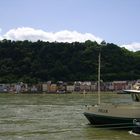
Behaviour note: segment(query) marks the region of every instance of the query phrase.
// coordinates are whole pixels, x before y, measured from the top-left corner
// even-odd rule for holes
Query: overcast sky
[[[130,50],[137,51],[135,50],[140,50],[140,0],[0,0],[0,39],[23,40],[27,39],[32,41],[41,40],[47,41],[70,42],[77,41],[82,42],[89,39],[95,41],[99,43],[103,40],[109,43],[113,43],[118,45],[123,46]]]

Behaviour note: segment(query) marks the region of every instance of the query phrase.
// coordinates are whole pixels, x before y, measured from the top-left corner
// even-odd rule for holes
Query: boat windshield
[[[135,93],[131,94],[133,101],[138,102],[140,102],[140,94],[135,94],[137,93],[133,94]]]

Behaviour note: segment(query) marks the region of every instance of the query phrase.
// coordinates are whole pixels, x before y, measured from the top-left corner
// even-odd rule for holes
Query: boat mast
[[[100,91],[100,83],[101,81],[100,76],[101,62],[101,47],[106,46],[107,45],[105,41],[106,40],[103,40],[100,45],[98,59],[98,104],[102,103],[101,102]]]
[[[101,101],[100,96],[100,73],[101,59],[101,52],[99,50],[98,63],[98,104],[100,104],[100,99]]]

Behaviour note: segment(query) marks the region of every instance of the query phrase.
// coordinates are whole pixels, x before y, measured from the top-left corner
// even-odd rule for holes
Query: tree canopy
[[[71,43],[45,42],[42,41],[32,42],[26,40],[24,41],[20,41],[2,40],[0,43],[0,83],[9,83],[23,81],[21,82],[33,83],[42,82],[50,80],[55,81],[86,81],[88,80],[93,81],[97,81],[98,55],[99,51],[101,51],[101,78],[103,81],[124,80],[129,80],[140,79],[140,52],[132,52],[124,48],[120,48],[120,47],[112,43],[108,43],[105,45],[100,45],[96,43],[98,42],[93,42],[89,40],[83,43],[75,42]]]

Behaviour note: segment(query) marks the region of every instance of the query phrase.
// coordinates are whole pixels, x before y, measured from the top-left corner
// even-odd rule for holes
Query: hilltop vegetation
[[[40,41],[35,42],[25,41],[18,41],[2,40],[0,43],[0,83],[9,83],[16,82],[20,81],[30,83],[42,82],[50,80],[55,81],[61,80],[66,81],[72,81],[79,80],[84,81],[88,80],[92,81],[97,80],[98,56],[99,48],[101,47],[101,78],[103,81],[124,80],[129,80],[140,79],[140,52],[131,52],[124,48],[121,48],[115,44],[109,43],[105,46],[100,46],[100,45],[95,42],[89,41],[84,42],[86,43],[80,43],[76,42],[72,43],[62,43],[54,42],[52,43]]]

